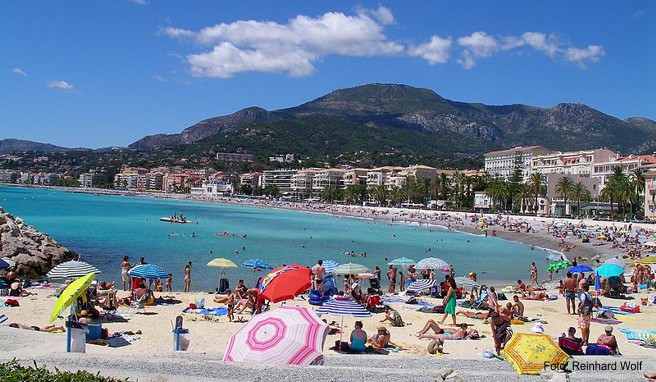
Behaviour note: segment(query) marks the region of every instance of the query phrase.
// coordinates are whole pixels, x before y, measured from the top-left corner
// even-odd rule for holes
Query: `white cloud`
[[[49,88],[53,88],[60,89],[66,91],[70,91],[76,89],[73,85],[61,80],[55,80],[53,81],[47,81],[47,87]]]
[[[166,79],[162,76],[158,75],[154,75],[152,78],[156,81],[161,82],[166,82]]]
[[[210,51],[187,55],[186,59],[194,76],[223,78],[247,71],[260,71],[276,73],[287,73],[292,76],[307,76],[314,72],[314,63],[328,55],[339,55],[360,57],[399,54],[405,49],[402,45],[388,40],[384,33],[384,26],[394,22],[394,17],[387,8],[381,7],[375,10],[357,10],[356,16],[349,16],[339,12],[329,12],[315,18],[303,15],[299,15],[284,24],[252,20],[218,24],[211,27],[204,28],[197,32],[171,27],[163,28],[162,33],[168,36],[185,40],[190,39],[203,45],[213,46]]]
[[[575,63],[584,68],[586,67],[588,62],[598,62],[601,57],[605,56],[605,51],[602,46],[596,45],[590,45],[583,49],[575,48],[571,47],[566,49],[564,52],[564,57],[565,61]]]
[[[585,68],[588,62],[596,62],[606,54],[602,46],[596,45],[590,45],[584,49],[568,46],[562,42],[556,34],[547,35],[539,32],[526,32],[519,36],[501,36],[496,38],[479,31],[457,39],[457,43],[463,49],[457,62],[466,69],[472,69],[476,64],[478,59],[490,57],[499,52],[508,51],[524,47],[529,47],[555,60],[578,64],[578,65]]]
[[[423,58],[428,61],[430,65],[443,64],[448,63],[449,55],[452,43],[452,38],[443,38],[436,35],[431,37],[429,42],[407,49],[410,56],[418,56]]]
[[[28,74],[24,71],[21,69],[17,67],[13,68],[11,70],[12,73],[20,75],[24,77],[28,77]]]
[[[148,5],[148,0],[129,0],[130,2],[141,5]]]

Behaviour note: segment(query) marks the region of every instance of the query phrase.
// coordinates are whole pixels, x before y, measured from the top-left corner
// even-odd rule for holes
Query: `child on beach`
[[[169,272],[168,277],[166,283],[166,291],[168,292],[172,292],[172,274],[170,273]]]

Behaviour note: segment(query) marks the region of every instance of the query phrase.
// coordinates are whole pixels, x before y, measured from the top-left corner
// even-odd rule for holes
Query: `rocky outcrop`
[[[8,259],[16,263],[17,271],[20,276],[35,278],[43,276],[56,265],[62,262],[79,258],[78,254],[69,250],[47,235],[38,231],[33,227],[26,224],[19,218],[7,213],[0,206],[0,257]]]

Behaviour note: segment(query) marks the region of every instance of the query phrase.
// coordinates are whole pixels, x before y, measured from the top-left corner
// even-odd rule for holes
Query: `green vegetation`
[[[61,371],[56,368],[54,372],[49,370],[44,366],[38,366],[34,361],[34,366],[26,367],[21,365],[14,358],[14,360],[0,364],[0,379],[4,382],[116,382],[127,381],[128,379],[123,380],[101,376],[99,372],[95,374],[81,370],[75,372]]]

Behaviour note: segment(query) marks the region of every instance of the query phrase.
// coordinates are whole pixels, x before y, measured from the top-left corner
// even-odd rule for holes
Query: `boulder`
[[[47,272],[59,263],[79,258],[77,253],[69,250],[47,235],[26,224],[23,220],[5,212],[0,206],[0,249],[1,257],[10,259],[16,263],[16,270],[20,277],[37,278],[45,276]]]

